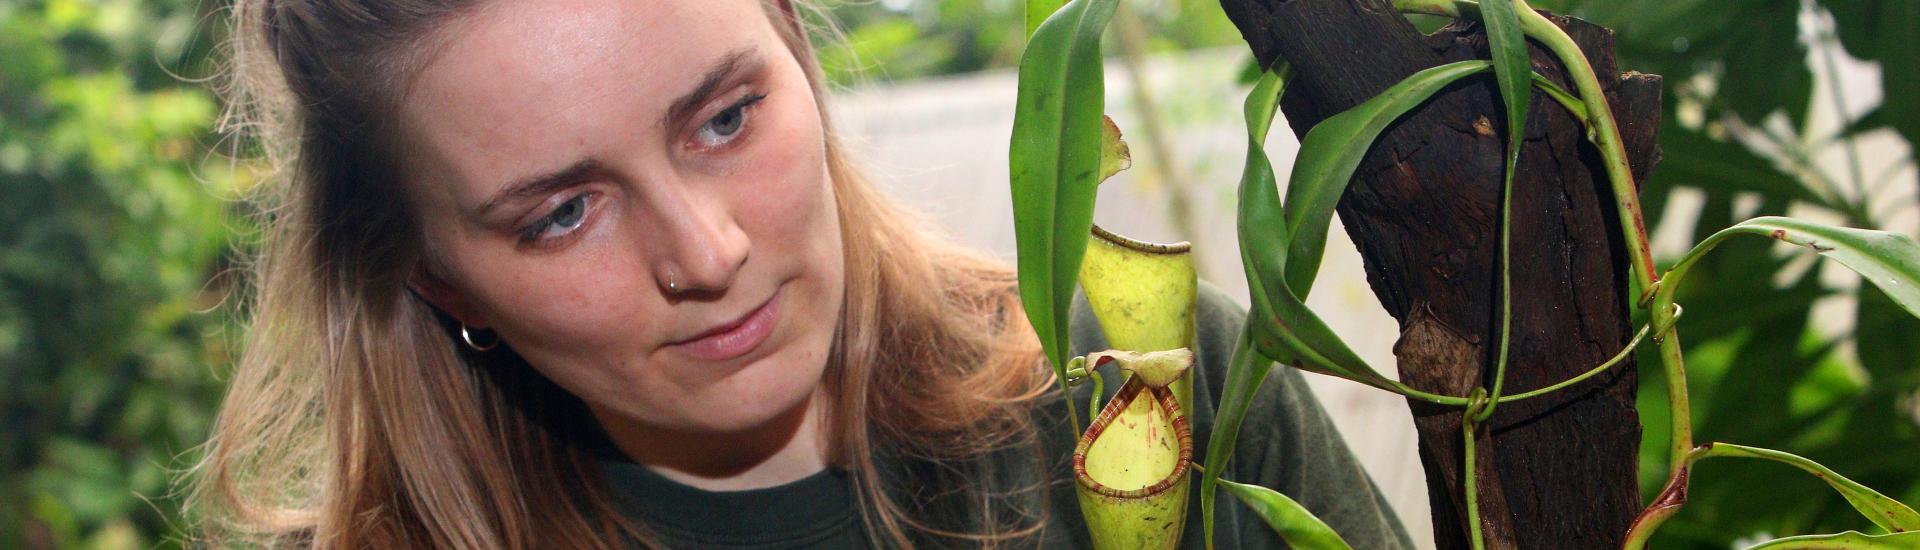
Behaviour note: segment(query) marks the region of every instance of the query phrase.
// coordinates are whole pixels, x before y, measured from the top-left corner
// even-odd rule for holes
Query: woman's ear
[[[413,271],[408,280],[408,286],[413,292],[431,305],[439,309],[467,327],[478,329],[490,327],[487,320],[470,301],[465,293],[456,288],[439,275],[425,262],[421,262]]]

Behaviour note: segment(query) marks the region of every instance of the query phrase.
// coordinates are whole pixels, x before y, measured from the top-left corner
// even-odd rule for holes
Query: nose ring
[[[670,292],[678,292],[678,288],[672,272],[669,272],[668,275],[667,287]]]

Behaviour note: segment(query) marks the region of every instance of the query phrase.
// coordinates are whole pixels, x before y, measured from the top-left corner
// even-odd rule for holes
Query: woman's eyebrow
[[[681,96],[672,103],[666,114],[659,122],[663,127],[689,117],[705,100],[716,92],[736,74],[758,70],[762,61],[755,48],[750,46],[729,52],[707,72],[698,85],[689,92]]]
[[[485,220],[492,211],[503,205],[516,200],[543,195],[555,190],[577,183],[600,170],[600,164],[592,159],[583,159],[569,166],[556,171],[523,179],[505,186],[484,204],[473,212],[473,219]]]
[[[660,124],[664,126],[674,121],[686,119],[705,101],[737,74],[758,70],[763,62],[756,49],[750,46],[729,52],[707,71],[698,85],[672,103]],[[498,207],[515,200],[543,194],[574,184],[600,170],[600,164],[592,159],[584,159],[556,171],[519,180],[503,187],[472,214],[473,219],[484,220]]]

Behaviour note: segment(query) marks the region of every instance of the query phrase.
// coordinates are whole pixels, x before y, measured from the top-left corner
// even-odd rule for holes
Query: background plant
[[[211,367],[231,362],[222,272],[230,243],[245,230],[232,224],[225,201],[245,178],[208,153],[218,106],[205,90],[174,73],[207,74],[210,43],[196,28],[209,14],[190,1],[142,2],[45,1],[0,3],[0,427],[0,548],[176,546],[178,501],[168,493],[181,455],[204,436],[221,386]]]

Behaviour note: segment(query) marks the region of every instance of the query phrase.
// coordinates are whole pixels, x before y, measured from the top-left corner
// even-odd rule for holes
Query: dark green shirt
[[[1066,403],[1085,408],[1092,385],[1081,385],[1066,402],[1051,399],[1036,406],[1038,446],[1007,449],[971,461],[930,463],[903,457],[877,457],[894,499],[920,518],[944,529],[978,532],[988,525],[1023,526],[1045,515],[1046,525],[1036,536],[1007,544],[1015,547],[1088,548],[1090,544],[1074,491],[1070,458],[1076,437],[1066,425]],[[670,481],[635,463],[614,459],[602,463],[621,512],[649,528],[667,548],[870,548],[851,475],[835,467],[783,486],[738,492],[709,492]],[[1302,503],[1358,549],[1412,548],[1408,535],[1341,438],[1297,370],[1277,367],[1269,374],[1252,403],[1226,478],[1274,488]],[[1192,420],[1196,456],[1206,450],[1222,384],[1245,312],[1221,292],[1203,285],[1197,315],[1197,363]],[[1216,547],[1221,548],[1284,548],[1270,528],[1226,492],[1216,494]],[[1106,341],[1083,297],[1076,297],[1072,317],[1074,355],[1106,349]],[[1195,488],[1180,547],[1204,549],[1198,492]],[[965,540],[926,537],[920,546],[978,546]],[[977,487],[1001,491],[988,512],[983,513]],[[1105,380],[1120,380],[1110,364],[1101,371]],[[1120,384],[1106,384],[1109,397]]]

